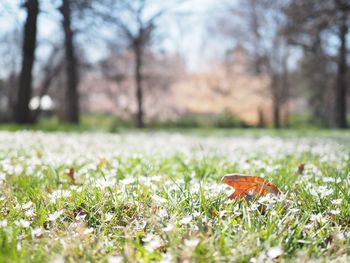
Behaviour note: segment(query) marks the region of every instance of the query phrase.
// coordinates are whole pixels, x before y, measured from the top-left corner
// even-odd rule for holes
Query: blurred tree
[[[0,90],[0,121],[12,121],[14,117],[14,112],[16,103],[16,99],[18,87],[18,82],[21,64],[21,56],[17,55],[21,53],[21,44],[22,40],[21,31],[21,27],[14,26],[14,28],[7,32],[1,35],[0,40],[1,44],[0,49],[0,54],[1,58],[0,65],[3,80],[1,89]],[[12,17],[15,15],[11,13]]]
[[[79,123],[79,113],[80,115],[79,106],[79,100],[78,87],[79,81],[78,68],[78,64],[77,60],[75,47],[74,42],[74,32],[72,28],[72,0],[62,0],[62,4],[60,8],[60,11],[63,17],[62,25],[63,27],[65,39],[65,48],[66,60],[65,62],[67,83],[66,90],[66,102],[65,121],[72,123]]]
[[[96,8],[95,12],[107,22],[114,25],[122,38],[126,40],[128,48],[134,53],[134,75],[136,87],[135,95],[137,100],[136,127],[140,128],[144,128],[144,109],[143,105],[144,95],[144,57],[147,49],[151,44],[157,28],[156,23],[161,16],[170,8],[166,7],[158,2],[146,0],[139,0],[129,1],[125,0],[113,1],[104,0],[99,3],[103,3],[105,8],[103,10]],[[171,4],[175,4],[179,1],[176,1]],[[117,12],[110,12],[111,9]]]
[[[227,8],[228,12],[227,15],[221,15],[215,20],[215,24],[216,29],[220,34],[233,39],[237,46],[241,45],[247,50],[250,56],[250,67],[252,72],[258,75],[263,74],[269,75],[270,83],[267,95],[272,100],[272,117],[275,129],[282,126],[281,120],[282,110],[288,101],[290,96],[288,76],[289,76],[288,61],[290,52],[285,38],[281,31],[281,27],[285,22],[285,18],[281,8],[286,5],[286,1],[256,0],[242,0],[234,3],[228,3]]]
[[[347,38],[349,30],[350,22],[350,2],[343,0],[336,0],[335,3],[335,14],[338,19],[338,27],[337,34],[340,42],[339,47],[337,63],[337,73],[335,93],[335,121],[338,128],[347,128],[347,107],[346,103],[347,99],[347,70],[348,66],[347,61]]]
[[[329,106],[329,98],[334,97],[334,115],[335,125],[340,128],[347,128],[346,113],[347,84],[346,80],[347,70],[347,36],[349,29],[350,2],[346,0],[335,0],[319,2],[308,0],[297,0],[292,2],[284,9],[288,22],[284,30],[289,39],[289,43],[302,47],[304,54],[304,59],[305,77],[309,83],[309,87],[312,92],[310,102],[314,110],[314,118],[324,120],[327,116],[327,109],[332,109]],[[334,43],[335,36],[338,40],[339,46],[336,59],[331,53]],[[330,96],[333,84],[334,86],[334,96]],[[332,66],[333,62],[338,70],[334,71]]]
[[[61,70],[63,69],[64,64],[64,60],[63,56],[60,51],[62,50],[62,46],[60,45],[53,45],[50,55],[48,57],[47,62],[43,65],[41,71],[40,69],[41,75],[41,81],[38,86],[39,90],[38,95],[37,93],[38,99],[38,101],[41,102],[44,96],[48,94],[50,87],[53,86],[53,82],[60,77]],[[41,110],[41,103],[39,103],[38,108],[35,110],[34,117],[37,120],[40,116]]]
[[[88,100],[98,92],[107,96],[109,101],[113,104],[114,113],[124,118],[128,118],[133,117],[137,103],[134,92],[136,84],[134,80],[134,58],[133,51],[119,46],[111,45],[110,51],[106,57],[100,61],[98,70],[102,73],[102,80],[100,76],[101,85],[87,84],[81,94]],[[143,57],[144,64],[143,77],[143,88],[144,94],[143,101],[143,105],[147,110],[143,115],[149,119],[153,118],[164,117],[172,110],[172,105],[168,104],[166,109],[164,109],[165,104],[164,102],[171,91],[173,84],[181,79],[185,74],[185,67],[183,59],[177,54],[155,51],[157,50],[147,50]],[[85,109],[90,107],[84,103]],[[91,79],[90,83],[95,81]]]
[[[15,121],[18,123],[27,123],[32,122],[29,106],[29,102],[31,98],[32,90],[32,82],[33,74],[32,76],[33,67],[35,59],[35,54],[37,35],[37,20],[39,12],[39,4],[38,0],[26,0],[23,6],[27,9],[27,18],[24,25],[23,45],[22,52],[22,64],[20,76],[19,81],[19,86],[17,95],[17,99],[15,107]]]

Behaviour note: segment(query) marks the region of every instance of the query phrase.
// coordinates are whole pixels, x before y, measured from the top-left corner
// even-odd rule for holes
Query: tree
[[[267,65],[267,71],[271,78],[270,89],[272,99],[273,119],[273,124],[276,129],[281,128],[282,124],[281,121],[281,109],[286,102],[289,98],[289,79],[288,62],[288,56],[289,56],[287,44],[285,43],[283,37],[282,39],[276,36],[273,47],[273,51],[271,51]]]
[[[144,108],[143,104],[144,96],[144,72],[145,54],[147,49],[151,44],[157,28],[156,23],[159,18],[163,15],[168,8],[154,10],[154,2],[147,0],[139,0],[131,1],[124,0],[120,1],[102,1],[108,9],[106,13],[105,9],[102,13],[100,10],[96,11],[99,16],[109,23],[114,25],[122,37],[126,39],[128,48],[133,52],[134,58],[134,79],[136,88],[135,91],[135,95],[137,103],[137,109],[135,121],[136,121],[136,127],[140,128],[144,128]],[[116,12],[110,12],[111,8],[118,11]]]
[[[54,45],[52,48],[50,55],[48,56],[47,63],[44,64],[41,70],[42,79],[39,85],[38,99],[39,103],[38,107],[35,111],[33,116],[36,121],[40,116],[41,110],[41,102],[44,96],[48,94],[49,90],[53,83],[59,76],[64,64],[64,60],[62,55],[60,51],[62,50],[61,45]]]
[[[20,54],[22,49],[22,35],[22,31],[20,27],[16,27],[1,35],[0,40],[1,44],[0,48],[0,52],[1,60],[0,65],[3,74],[2,79],[3,77],[2,87],[0,91],[0,117],[1,121],[13,121],[16,102],[17,99],[18,83],[20,73],[21,61],[21,56],[17,55]]]
[[[74,123],[79,123],[79,100],[78,87],[79,81],[78,68],[78,64],[77,60],[75,47],[74,42],[74,32],[72,28],[72,0],[62,0],[62,4],[60,8],[60,11],[63,17],[62,25],[63,27],[65,39],[65,43],[66,65],[65,63],[66,71],[67,84],[66,89],[66,110],[65,117],[67,122]]]
[[[236,3],[227,5],[228,12],[226,16],[220,16],[216,21],[216,26],[220,34],[234,40],[237,46],[241,45],[247,50],[250,55],[251,67],[252,71],[257,75],[265,74],[269,76],[270,80],[268,95],[272,102],[272,117],[275,129],[282,127],[281,120],[281,113],[284,106],[289,99],[290,92],[289,91],[288,78],[289,72],[288,68],[289,50],[286,40],[281,32],[281,27],[286,22],[281,8],[287,3],[267,0],[243,0]]]
[[[285,31],[290,43],[302,47],[304,53],[304,57],[308,63],[306,69],[308,72],[307,77],[310,81],[310,88],[313,92],[312,101],[316,102],[317,107],[313,116],[323,118],[325,117],[319,113],[330,107],[326,103],[330,96],[329,95],[334,84],[334,113],[335,125],[340,128],[346,128],[346,109],[347,85],[346,81],[347,69],[346,53],[347,55],[347,36],[349,29],[349,25],[350,3],[345,0],[337,0],[318,2],[310,0],[298,0],[293,2],[285,8],[285,13],[288,19],[288,22]],[[339,47],[336,59],[329,51],[334,44],[334,38],[338,38]],[[329,82],[329,77],[331,77],[333,84]],[[334,66],[338,69],[333,71]]]
[[[347,43],[347,37],[349,30],[349,25],[350,21],[348,17],[349,17],[350,13],[350,3],[345,1],[337,0],[339,1],[335,1],[335,6],[339,14],[338,36],[340,41],[339,47],[337,63],[337,72],[335,92],[335,121],[338,128],[347,128],[347,107],[346,103],[347,97]]]
[[[17,95],[17,99],[15,107],[15,121],[18,123],[28,123],[32,121],[29,106],[29,102],[31,98],[32,90],[32,82],[33,76],[32,72],[35,59],[35,55],[37,36],[37,20],[39,12],[39,4],[38,0],[28,0],[23,4],[27,11],[27,18],[25,22],[24,29],[23,41],[22,54],[22,64],[19,82],[19,86]]]

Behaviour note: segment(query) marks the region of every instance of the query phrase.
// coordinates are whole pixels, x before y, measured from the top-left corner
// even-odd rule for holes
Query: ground
[[[278,137],[274,133],[252,132],[248,135],[227,132],[193,133],[184,134],[159,132],[111,134],[103,133],[77,133],[11,132],[1,131],[0,139],[0,262],[122,262],[126,261],[199,262],[223,261],[238,262],[278,262],[283,261],[350,262],[350,133],[314,132],[305,137],[297,133],[285,133],[283,137]],[[231,200],[227,198],[234,190],[222,182],[223,175],[233,172],[258,175],[277,186],[283,194],[276,196],[267,196],[263,198]]]

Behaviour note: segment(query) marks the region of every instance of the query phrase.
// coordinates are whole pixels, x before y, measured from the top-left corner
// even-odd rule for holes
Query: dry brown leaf
[[[229,174],[224,176],[223,182],[234,188],[235,192],[228,198],[235,199],[244,197],[248,195],[263,196],[270,194],[278,195],[280,192],[278,188],[274,185],[257,176],[253,176],[238,174]]]
[[[218,216],[218,212],[214,210],[212,210],[211,213],[211,217],[214,218]]]
[[[99,164],[100,168],[104,168],[108,166],[107,165],[110,163],[105,159],[104,158],[100,160]]]
[[[305,164],[303,163],[301,163],[298,167],[298,172],[299,174],[303,174],[305,168]]]
[[[75,177],[75,172],[74,168],[70,168],[68,174],[67,174],[73,184],[77,183],[76,182]]]

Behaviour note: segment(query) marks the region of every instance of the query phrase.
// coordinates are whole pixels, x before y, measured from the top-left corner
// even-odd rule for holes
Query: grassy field
[[[163,132],[129,133],[113,134],[109,133],[17,132],[0,131],[0,262],[149,262],[153,261],[170,262],[211,262],[215,261],[232,262],[328,262],[350,262],[350,137],[348,132],[282,132],[282,138],[272,131],[241,130],[237,132],[226,130],[195,130],[184,134]],[[258,198],[252,201],[227,199],[234,190],[222,183],[223,175],[233,172],[258,175],[279,187],[282,195]]]

